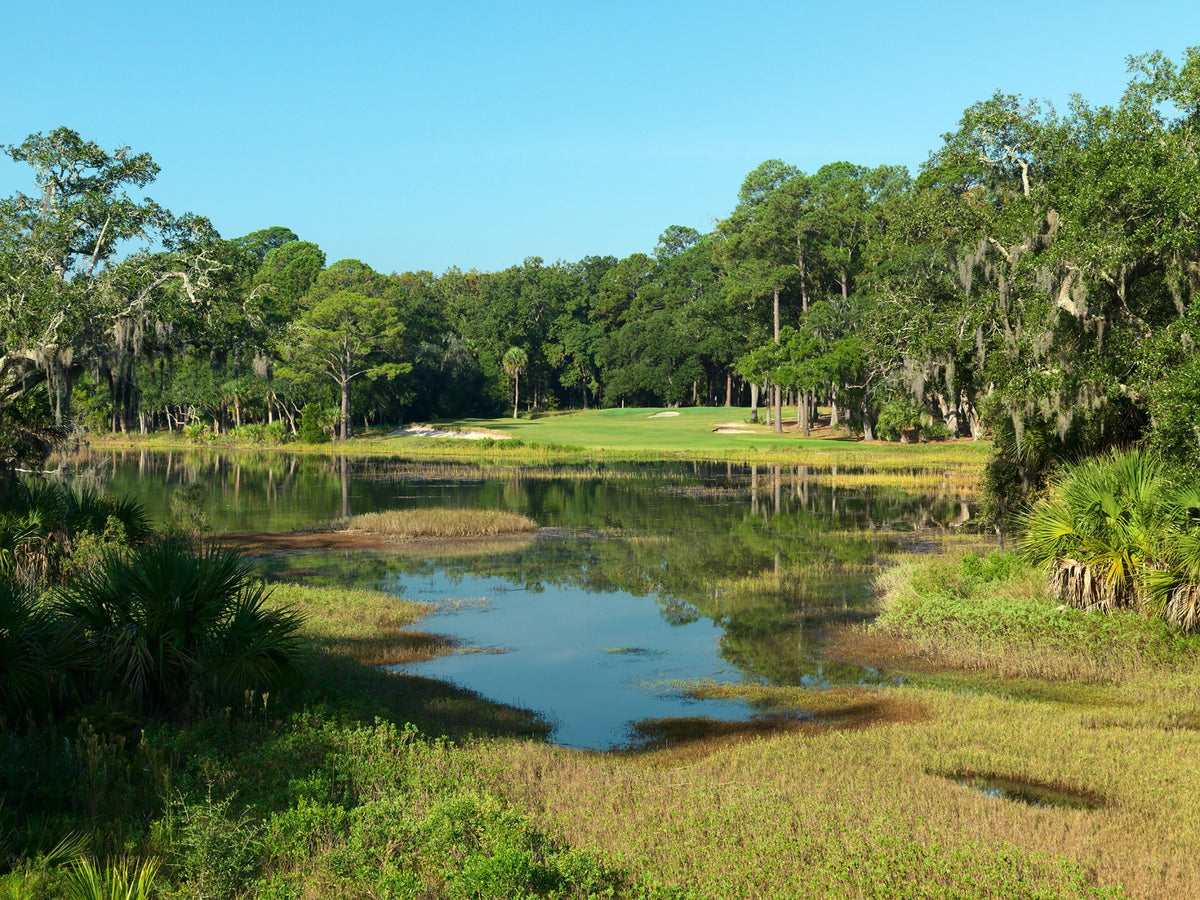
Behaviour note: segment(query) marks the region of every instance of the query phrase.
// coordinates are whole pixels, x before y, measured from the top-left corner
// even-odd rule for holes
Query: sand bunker
[[[715,428],[713,433],[720,434],[753,434],[754,432],[749,429],[738,427],[729,427],[721,426],[716,428]]]
[[[680,413],[676,411],[663,411],[647,416],[652,419],[656,418],[675,417],[680,415]]]
[[[477,430],[463,431],[438,429],[427,425],[415,424],[393,431],[390,436],[405,436],[440,438],[453,438],[471,440],[479,440],[488,438],[499,439],[507,439],[511,437],[508,433],[484,430]]]

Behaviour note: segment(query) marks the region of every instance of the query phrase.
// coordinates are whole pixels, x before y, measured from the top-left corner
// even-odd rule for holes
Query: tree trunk
[[[759,385],[756,383],[750,383],[751,403],[751,409],[750,422],[756,425],[759,421],[758,405],[759,407]]]
[[[863,438],[867,441],[875,441],[874,428],[874,414],[868,403],[864,403],[861,409],[862,415]]]
[[[348,439],[351,433],[350,410],[350,378],[343,377],[341,381],[341,411],[340,438],[343,442]]]
[[[519,371],[514,374],[514,407],[513,416],[514,420],[518,418],[519,400]]]
[[[782,392],[780,386],[773,386],[774,424],[774,433],[783,434],[782,419]],[[780,315],[779,290],[776,286],[773,291],[773,308],[774,342],[777,346],[780,342]]]
[[[725,407],[732,407],[732,389],[733,385],[732,380],[732,372],[730,369],[726,374]]]

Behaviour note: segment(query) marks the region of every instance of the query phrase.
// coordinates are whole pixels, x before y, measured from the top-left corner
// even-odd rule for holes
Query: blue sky
[[[764,159],[778,157],[809,171],[839,159],[918,166],[969,105],[999,89],[1063,104],[1076,91],[1094,103],[1116,101],[1126,81],[1125,57],[1159,48],[1175,59],[1200,40],[1200,4],[1193,2],[994,4],[931,4],[871,2],[511,3],[446,2],[118,3],[10,3],[4,13],[0,144],[64,124],[109,148],[125,144],[153,155],[163,172],[146,193],[173,210],[205,213],[226,238],[278,223],[321,245],[330,260],[355,256],[382,271],[504,268],[532,255],[550,260],[651,250],[662,229],[674,223],[706,230],[730,211],[744,175]],[[30,186],[29,170],[0,159],[0,196]]]

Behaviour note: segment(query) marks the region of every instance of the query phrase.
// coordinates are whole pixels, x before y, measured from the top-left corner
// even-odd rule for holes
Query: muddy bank
[[[536,538],[536,533],[474,536],[449,538],[439,537],[399,538],[358,531],[327,531],[323,532],[246,532],[221,535],[217,540],[223,545],[237,548],[252,556],[284,556],[315,551],[364,552],[389,552],[434,555],[463,555],[507,552],[528,545]]]

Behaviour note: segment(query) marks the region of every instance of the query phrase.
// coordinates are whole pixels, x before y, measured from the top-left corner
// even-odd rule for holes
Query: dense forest
[[[831,422],[871,440],[921,425],[944,436],[993,436],[1000,451],[991,479],[1027,487],[1049,460],[1144,438],[1173,458],[1199,460],[1200,324],[1192,298],[1200,281],[1200,53],[1189,51],[1180,65],[1156,53],[1131,61],[1128,89],[1116,105],[1094,105],[1077,96],[1065,111],[1000,92],[970,107],[914,177],[902,166],[867,167],[835,161],[810,174],[770,159],[746,175],[732,212],[709,233],[670,225],[650,252],[548,263],[534,256],[505,270],[380,273],[354,258],[329,262],[320,247],[282,226],[224,240],[203,216],[174,214],[151,200],[134,198],[159,172],[149,153],[104,149],[64,127],[4,148],[13,161],[31,167],[35,190],[0,200],[0,417],[13,443],[16,422],[124,431],[231,432],[268,440],[429,418],[585,407],[762,403],[778,431],[781,404],[797,405],[797,428],[807,433],[818,405],[829,410]]]

